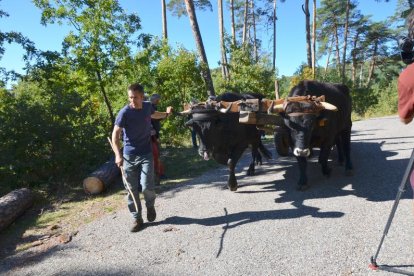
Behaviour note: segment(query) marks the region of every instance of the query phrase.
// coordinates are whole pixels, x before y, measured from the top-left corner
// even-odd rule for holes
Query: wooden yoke
[[[238,100],[240,101],[232,102],[220,101],[218,104],[222,111],[229,110],[226,112],[238,112],[243,111],[258,112],[277,113],[283,111],[282,105],[285,99],[272,100],[268,99],[263,99],[260,103],[258,99],[248,99],[244,101]]]

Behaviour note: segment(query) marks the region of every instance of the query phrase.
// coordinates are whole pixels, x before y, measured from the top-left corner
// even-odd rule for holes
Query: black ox
[[[345,162],[345,169],[348,175],[352,169],[352,163],[350,157],[351,123],[351,110],[352,104],[348,87],[344,85],[305,80],[292,88],[284,104],[284,123],[287,127],[288,132],[290,136],[290,145],[298,161],[300,172],[300,177],[298,183],[298,189],[303,190],[309,187],[306,174],[307,162],[307,157],[310,155],[312,148],[320,148],[320,152],[318,161],[321,165],[323,174],[329,177],[331,170],[328,165],[328,159],[332,148],[336,143],[338,154],[339,163]],[[326,102],[322,104],[323,98],[317,98],[324,95]],[[338,111],[333,111],[335,106]]]
[[[267,158],[271,158],[271,154],[264,146],[261,140],[259,131],[255,125],[251,125],[239,123],[239,112],[228,112],[219,109],[215,103],[222,101],[229,102],[233,102],[250,98],[263,98],[263,96],[256,94],[248,94],[224,93],[216,98],[213,102],[208,102],[191,106],[190,114],[193,118],[186,123],[187,126],[192,126],[200,139],[198,152],[203,158],[207,160],[211,157],[218,163],[228,166],[229,171],[228,186],[231,191],[236,191],[238,186],[235,174],[235,168],[238,161],[247,147],[251,145],[252,155],[252,160],[247,171],[247,175],[254,175],[255,171],[255,163],[261,162],[261,153]]]

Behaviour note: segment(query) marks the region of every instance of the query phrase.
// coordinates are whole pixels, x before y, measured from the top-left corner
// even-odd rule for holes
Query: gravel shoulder
[[[322,175],[316,157],[312,158],[308,168],[308,179],[312,186],[306,192],[297,192],[295,188],[298,177],[298,169],[293,156],[277,158],[273,145],[268,146],[275,158],[258,167],[254,177],[244,176],[250,157],[247,153],[237,167],[239,187],[237,193],[225,189],[228,174],[225,167],[211,171],[186,183],[159,194],[156,202],[157,220],[138,233],[129,233],[129,227],[132,220],[126,208],[81,227],[70,243],[56,246],[45,252],[23,252],[0,260],[0,274],[13,275],[109,275],[113,274],[134,275],[390,275],[384,272],[373,272],[368,267],[370,258],[376,251],[414,144],[414,129],[412,125],[405,126],[394,116],[354,122],[352,137],[352,158],[354,165],[354,175],[350,177],[345,176],[343,167],[339,167],[335,161],[336,154],[331,154],[333,171],[329,179]],[[414,220],[411,188],[407,188],[401,200],[390,230],[377,260],[379,264],[385,264],[414,273]]]

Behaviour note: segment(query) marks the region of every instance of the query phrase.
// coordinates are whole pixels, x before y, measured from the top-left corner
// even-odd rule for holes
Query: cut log
[[[93,194],[93,195],[101,193],[112,184],[115,180],[120,174],[120,170],[113,160],[106,162],[100,167],[83,180],[83,187],[85,192],[89,194]]]
[[[27,209],[33,204],[34,198],[31,190],[25,188],[15,190],[11,192],[0,198],[0,232],[8,226]]]

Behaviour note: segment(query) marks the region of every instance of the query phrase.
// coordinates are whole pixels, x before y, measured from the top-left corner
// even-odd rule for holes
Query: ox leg
[[[338,162],[340,166],[343,166],[344,164],[344,147],[343,140],[340,134],[336,138],[336,145],[338,157]]]
[[[303,191],[309,188],[309,186],[307,183],[307,176],[306,172],[307,168],[307,161],[306,157],[296,157],[298,162],[300,173],[300,175],[298,183],[297,190]]]
[[[246,173],[247,176],[251,176],[255,175],[255,161],[253,156],[253,159],[249,166],[249,167]]]
[[[251,176],[255,175],[255,167],[256,163],[258,165],[262,163],[261,156],[257,149],[258,148],[252,148],[252,160],[247,171],[247,176]]]
[[[353,166],[352,163],[350,156],[351,146],[351,131],[350,129],[343,132],[342,137],[343,146],[345,158],[345,167],[346,175],[352,175]]]
[[[328,164],[328,160],[331,149],[331,147],[329,146],[321,146],[321,149],[318,161],[321,164],[322,168],[322,173],[327,176],[329,177],[331,173],[331,168],[329,168]]]
[[[235,175],[235,167],[236,163],[232,158],[228,159],[228,163],[227,163],[229,170],[228,186],[231,191],[237,191],[238,186],[237,181]]]

